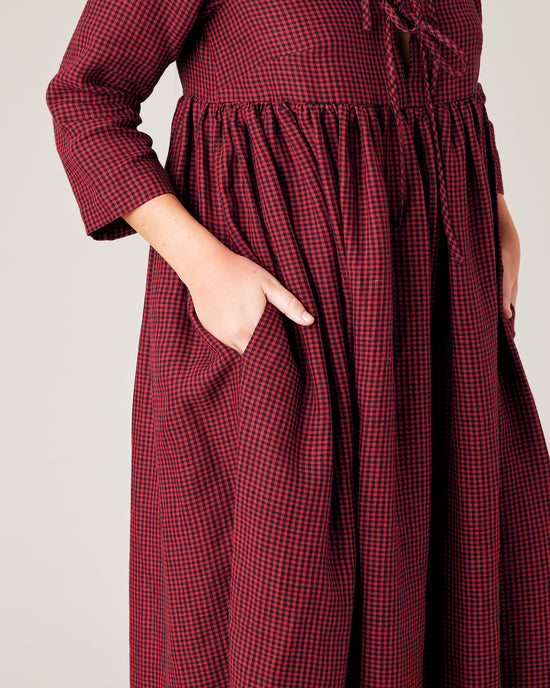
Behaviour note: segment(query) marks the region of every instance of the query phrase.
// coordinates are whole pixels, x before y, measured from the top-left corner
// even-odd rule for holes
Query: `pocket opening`
[[[212,349],[222,355],[229,355],[242,361],[249,353],[256,340],[258,339],[260,331],[265,321],[268,314],[267,312],[270,307],[274,307],[270,302],[266,302],[265,307],[242,354],[226,344],[212,334],[201,322],[196,313],[190,292],[187,289],[187,311],[190,319],[194,327],[198,333]]]

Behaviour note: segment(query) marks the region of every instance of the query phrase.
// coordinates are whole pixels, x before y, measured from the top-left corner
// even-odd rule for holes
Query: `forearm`
[[[519,243],[519,237],[514,223],[506,202],[504,195],[500,193],[497,193],[498,214],[500,227],[501,238],[506,241],[517,243]]]
[[[205,263],[221,249],[226,248],[219,240],[191,215],[174,194],[162,194],[146,202],[122,217],[167,261],[186,285],[193,281],[199,274]]]

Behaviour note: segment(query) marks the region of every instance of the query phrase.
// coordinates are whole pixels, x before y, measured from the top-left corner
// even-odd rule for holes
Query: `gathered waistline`
[[[356,102],[342,101],[320,101],[296,100],[283,98],[250,100],[242,99],[229,99],[225,100],[205,98],[195,93],[185,92],[178,98],[178,104],[182,101],[195,100],[206,105],[236,107],[260,107],[265,106],[334,108],[339,107],[374,109],[392,109],[391,102],[381,103],[371,101]],[[475,100],[485,103],[485,96],[482,90],[478,87],[468,96],[446,100],[433,102],[433,108],[443,107]],[[428,106],[424,104],[413,104],[409,103],[399,106],[403,110],[425,110]]]

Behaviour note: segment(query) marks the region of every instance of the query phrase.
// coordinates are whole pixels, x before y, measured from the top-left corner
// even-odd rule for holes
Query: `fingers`
[[[503,308],[505,317],[509,319],[510,318],[512,317],[512,311],[510,307],[511,301],[510,293],[504,294],[503,295]]]
[[[515,310],[515,306],[517,298],[518,286],[518,282],[517,279],[511,291],[511,300]]]
[[[515,310],[515,306],[517,298],[518,286],[518,282],[516,281],[513,286],[514,287],[509,288],[503,285],[503,309],[506,317],[511,318],[514,314],[512,309]]]
[[[512,311],[509,305],[513,302],[512,295],[512,284],[508,274],[507,275],[506,270],[503,275],[502,288],[502,298],[503,300],[502,305],[504,312],[505,317],[509,319],[512,317]]]

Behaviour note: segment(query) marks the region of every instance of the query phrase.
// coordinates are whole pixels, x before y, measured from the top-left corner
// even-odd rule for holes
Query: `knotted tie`
[[[453,228],[448,203],[448,199],[438,135],[436,126],[432,96],[441,67],[456,76],[462,75],[469,65],[463,53],[453,41],[443,34],[425,18],[421,0],[361,0],[362,18],[362,28],[368,32],[372,30],[370,2],[378,1],[386,13],[385,24],[385,45],[389,82],[389,93],[398,128],[400,151],[400,206],[399,217],[401,218],[406,197],[404,168],[406,145],[406,122],[403,112],[399,107],[398,94],[399,83],[396,62],[394,34],[394,26],[409,34],[415,34],[417,38],[433,55],[434,66],[429,75],[425,51],[421,51],[425,103],[431,126],[436,153],[437,173],[443,225],[448,241],[451,256],[457,263],[462,263],[464,259],[461,249]],[[453,58],[458,58],[460,67],[453,66]],[[446,59],[441,52],[448,49],[448,55]]]

